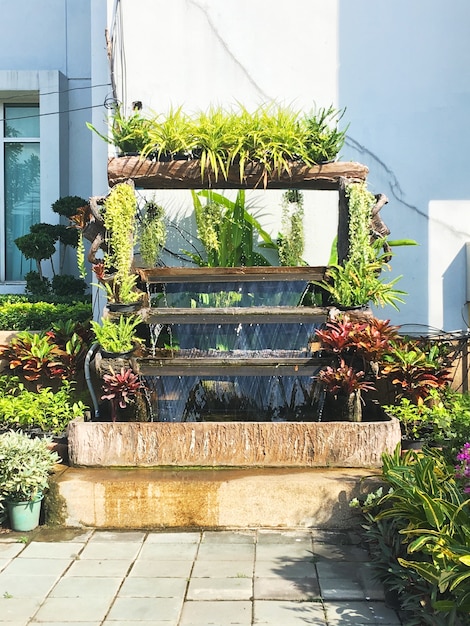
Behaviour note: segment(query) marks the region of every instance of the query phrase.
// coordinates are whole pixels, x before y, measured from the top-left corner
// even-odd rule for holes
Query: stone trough
[[[380,467],[383,452],[393,452],[401,437],[399,423],[395,418],[383,421],[354,423],[350,422],[210,422],[174,423],[156,422],[152,423],[132,422],[115,423],[74,421],[69,425],[68,440],[70,464],[77,467],[252,467],[295,468],[332,467],[355,468]]]

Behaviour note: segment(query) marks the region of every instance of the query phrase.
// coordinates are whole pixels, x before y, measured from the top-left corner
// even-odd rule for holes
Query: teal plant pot
[[[17,531],[30,531],[36,528],[39,524],[40,515],[43,496],[42,494],[37,496],[34,500],[23,502],[6,501],[12,530]]]

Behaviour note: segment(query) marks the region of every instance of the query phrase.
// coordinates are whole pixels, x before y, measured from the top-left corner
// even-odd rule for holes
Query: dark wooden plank
[[[306,306],[292,307],[271,307],[261,306],[259,307],[194,308],[156,308],[142,309],[140,313],[145,323],[150,324],[218,324],[252,323],[273,324],[277,323],[326,322],[329,310],[325,307],[310,307]]]
[[[204,283],[213,282],[258,282],[303,280],[309,282],[315,280],[323,280],[327,267],[320,266],[290,267],[257,266],[255,267],[170,267],[142,268],[137,267],[136,270],[143,281],[149,283],[162,283],[199,282]]]
[[[134,156],[128,157],[113,157],[108,162],[108,183],[112,186],[130,179],[134,181],[136,187],[147,189],[199,189],[203,188],[226,189],[246,188],[251,189],[261,188],[276,189],[294,188],[305,189],[338,189],[340,177],[353,181],[361,181],[367,179],[368,167],[355,162],[335,162],[309,166],[301,162],[290,162],[288,172],[273,172],[267,179],[262,165],[252,162],[246,167],[244,180],[240,181],[239,168],[234,164],[229,170],[226,181],[221,174],[217,180],[208,170],[202,180],[199,160],[159,162]]]
[[[349,213],[348,200],[346,194],[347,181],[342,177],[339,182],[338,220],[337,243],[337,249],[338,263],[342,264],[347,258],[349,251]]]
[[[252,358],[248,359],[200,358],[181,358],[176,357],[157,359],[148,358],[136,360],[135,366],[139,374],[145,376],[217,376],[221,375],[228,376],[250,376],[254,375],[261,376],[313,376],[318,374],[318,370],[325,364],[324,360],[313,358]]]

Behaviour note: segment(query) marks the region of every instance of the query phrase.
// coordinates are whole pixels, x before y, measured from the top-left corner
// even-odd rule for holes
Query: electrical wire
[[[41,92],[37,90],[33,90],[38,92],[38,95],[43,96],[56,95],[61,94],[65,94],[74,91],[93,89],[103,87],[108,87],[112,85],[108,82],[94,85],[89,85],[77,87],[72,87],[70,88],[47,92]],[[17,99],[19,95],[12,95],[12,96],[1,98],[2,103],[7,101]],[[19,90],[22,92],[30,92],[31,90]]]
[[[33,115],[14,117],[9,117],[7,121],[5,118],[0,118],[0,123],[6,121],[8,122],[14,120],[22,120],[31,118],[44,117],[54,115],[61,115],[67,113],[89,110],[103,107],[106,108],[111,108],[106,106],[104,102],[103,104],[93,105],[68,109],[61,111],[56,111],[41,113],[37,115]]]

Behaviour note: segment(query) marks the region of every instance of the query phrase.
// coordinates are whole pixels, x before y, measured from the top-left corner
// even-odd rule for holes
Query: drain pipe
[[[90,370],[90,362],[92,357],[99,346],[99,343],[93,343],[89,349],[86,355],[84,365],[85,380],[92,400],[94,410],[94,414],[95,418],[99,418],[99,407],[95,392],[91,381]]]

